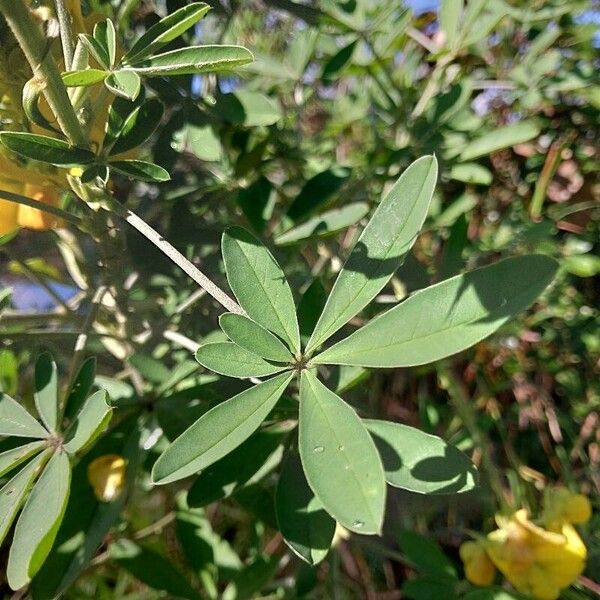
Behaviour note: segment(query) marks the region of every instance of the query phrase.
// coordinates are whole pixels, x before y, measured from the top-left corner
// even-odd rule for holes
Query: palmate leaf
[[[440,438],[402,424],[378,420],[362,420],[371,434],[379,451],[384,467],[386,481],[392,486],[424,494],[446,494],[466,492],[474,488],[477,482],[477,472],[475,466],[466,455]]]
[[[383,467],[375,444],[355,411],[338,396],[322,384],[310,370],[302,371],[300,390],[299,449],[306,478],[312,490],[330,515],[348,529],[363,534],[380,533],[384,516],[386,489]]]
[[[186,477],[202,470],[226,455],[247,439],[260,425],[275,405],[292,378],[292,374],[284,373],[255,386],[212,408],[178,437],[159,458],[153,467],[152,478],[155,484],[166,484]]]
[[[56,432],[58,423],[58,375],[57,366],[51,355],[46,352],[39,356],[35,364],[34,387],[34,399],[37,410],[43,423],[50,432]]]
[[[36,419],[31,415],[17,402],[6,394],[0,391],[0,435],[33,438],[48,438],[49,432],[42,427]]]
[[[266,376],[288,370],[290,366],[272,363],[232,342],[212,342],[199,347],[196,353],[196,359],[201,365],[214,372],[231,377],[245,378]]]
[[[51,450],[48,450],[31,461],[26,465],[3,486],[0,490],[0,543],[1,545],[28,493],[35,478],[39,473],[45,463],[51,457]]]
[[[300,351],[300,340],[295,305],[290,287],[280,266],[266,247],[248,231],[238,227],[233,227],[226,230],[222,239],[222,251],[228,282],[237,299],[250,318],[286,341],[295,353]]]
[[[558,265],[554,259],[541,255],[527,255],[505,259],[493,264],[452,278],[415,293],[405,301],[378,317],[345,339],[335,344],[313,359],[313,364],[341,364],[383,368],[412,366],[426,364],[457,353],[486,338],[517,313],[525,309],[540,295],[553,279]]]
[[[22,512],[17,522],[7,565],[7,578],[10,586],[14,591],[26,585],[41,567],[51,548],[62,520],[68,499],[71,475],[71,468],[66,452],[56,451],[50,459],[28,497]]]
[[[250,63],[254,60],[252,53],[242,46],[210,45],[206,46],[195,46],[182,48],[149,57],[141,63],[134,63],[131,68],[139,74],[148,77],[162,77],[178,75],[189,75],[220,71],[230,69]]]
[[[47,444],[44,440],[32,442],[4,451],[0,455],[0,477],[9,472],[28,459],[32,456],[41,451]]]
[[[233,313],[225,313],[220,316],[219,321],[220,327],[233,343],[265,359],[279,362],[290,363],[292,356],[289,350],[275,335],[252,320],[245,316]]]
[[[290,450],[288,454],[280,475],[276,493],[275,503],[278,526],[286,544],[303,560],[311,565],[316,565],[324,559],[328,552],[332,542],[336,527],[336,523],[326,511],[307,483],[304,473],[299,453],[295,450]]]
[[[387,283],[414,243],[427,214],[437,178],[437,159],[433,156],[425,156],[412,163],[401,176],[377,208],[355,245],[351,254],[338,276],[313,333],[307,345],[306,352],[310,354],[368,304]]]

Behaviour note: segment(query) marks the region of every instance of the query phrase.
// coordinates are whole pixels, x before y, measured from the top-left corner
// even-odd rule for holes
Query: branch
[[[82,220],[78,217],[61,209],[45,203],[15,193],[0,189],[0,199],[31,207],[53,215],[61,219],[74,225],[79,226]]]

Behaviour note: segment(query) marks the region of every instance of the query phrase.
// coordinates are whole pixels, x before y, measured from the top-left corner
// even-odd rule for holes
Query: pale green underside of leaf
[[[281,372],[290,368],[289,366],[271,363],[232,342],[213,342],[201,346],[196,353],[196,359],[201,365],[214,372],[231,377],[244,378],[265,376]]]
[[[93,394],[88,398],[67,432],[66,431],[64,448],[67,453],[74,454],[90,446],[107,426],[112,416],[112,410],[107,403],[107,394],[105,390],[99,390]]]
[[[277,488],[275,502],[276,513],[279,529],[287,545],[303,560],[311,565],[316,565],[324,559],[328,552],[332,542],[336,527],[336,523],[325,510],[322,504],[309,487],[304,474],[299,454],[295,451],[290,451],[281,472]]]
[[[300,392],[299,449],[306,478],[312,490],[330,515],[349,530],[364,534],[380,533],[384,516],[386,489],[383,467],[374,442],[354,410],[334,393],[327,388],[309,371],[302,372]]]
[[[156,462],[153,469],[152,478],[155,484],[166,484],[186,477],[202,470],[229,453],[249,437],[260,425],[275,405],[292,378],[292,374],[284,373],[255,386],[212,408],[175,440]]]
[[[540,295],[553,279],[557,268],[556,260],[542,255],[529,255],[501,260],[494,264],[449,279],[418,292],[400,304],[375,319],[345,339],[335,344],[313,359],[314,364],[344,364],[371,367],[402,367],[426,364],[457,353],[486,338],[517,313],[525,309]]]
[[[423,494],[449,494],[467,492],[477,485],[477,472],[475,467],[467,456],[440,438],[402,424],[378,420],[369,420],[362,420],[371,434],[380,453],[384,467],[386,481],[392,486]]]
[[[29,495],[16,526],[7,566],[7,579],[12,589],[16,590],[28,584],[31,579],[42,565],[52,546],[66,507],[69,492],[71,472],[70,464],[66,453],[58,451],[52,456]]]
[[[52,432],[56,432],[58,423],[58,373],[56,364],[49,353],[40,354],[35,365],[34,388],[34,400],[39,415],[42,421],[48,430]]]
[[[291,290],[282,270],[270,252],[251,234],[242,228],[234,227],[226,230],[222,240],[222,250],[226,273],[231,288],[239,302],[250,318],[286,341],[294,352],[299,351],[300,340],[295,306]]]
[[[31,442],[15,448],[0,453],[0,477],[12,470],[32,456],[40,451],[46,446],[46,442],[42,440],[39,441]]]
[[[247,49],[241,46],[208,45],[206,46],[195,46],[178,49],[152,56],[141,63],[133,65],[132,69],[141,75],[150,76],[165,76],[197,74],[225,70],[248,64],[254,60],[252,53]]]
[[[355,245],[351,254],[336,281],[313,333],[307,345],[307,352],[312,352],[365,307],[387,283],[414,243],[426,217],[437,178],[437,159],[433,156],[425,156],[412,163],[401,176],[377,208]]]
[[[0,392],[0,435],[34,438],[43,438],[48,437],[49,433],[44,429],[40,423],[17,402],[6,394]]]
[[[289,363],[293,358],[288,348],[272,333],[251,319],[243,315],[232,313],[225,313],[220,316],[219,321],[221,328],[230,339],[236,345],[265,359],[280,362]]]
[[[51,451],[48,450],[27,464],[0,489],[0,543],[1,545],[18,512],[35,478],[41,469],[46,460],[50,457]]]
[[[109,72],[104,70],[88,68],[88,69],[62,73],[62,79],[65,86],[70,87],[89,86],[104,80],[109,74]]]

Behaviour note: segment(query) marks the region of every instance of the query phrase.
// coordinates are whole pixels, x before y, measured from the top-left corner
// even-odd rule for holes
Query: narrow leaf
[[[427,214],[437,178],[437,159],[433,156],[425,156],[412,163],[401,176],[376,210],[355,245],[351,254],[335,282],[324,309],[307,346],[308,353],[314,350],[344,325],[370,302],[387,283],[414,243]]]
[[[282,270],[268,249],[250,233],[240,227],[232,227],[225,231],[222,241],[222,251],[228,281],[241,306],[254,321],[276,334],[287,342],[295,354],[300,348],[299,333],[294,302],[291,290]]]
[[[110,69],[110,58],[106,48],[93,37],[87,34],[79,33],[78,38],[82,44],[103,69],[108,70]]]
[[[386,491],[383,467],[374,443],[355,411],[338,396],[327,388],[310,371],[306,370],[302,373],[300,389],[299,448],[305,475],[310,486],[329,514],[345,527],[358,533],[367,534],[380,533],[384,515]]]
[[[109,72],[104,70],[88,68],[89,69],[66,72],[62,73],[62,79],[65,86],[70,87],[83,87],[90,86],[104,80],[109,74]]]
[[[197,361],[206,368],[217,373],[230,377],[246,378],[253,377],[261,377],[277,373],[290,368],[290,366],[272,363],[232,342],[212,342],[199,347],[195,355]]]
[[[59,166],[75,166],[92,163],[95,159],[95,155],[88,150],[71,146],[66,142],[51,137],[23,132],[1,132],[0,137],[0,142],[10,150],[27,158]]]
[[[316,565],[324,559],[328,552],[332,542],[336,527],[336,523],[325,510],[319,499],[313,493],[306,480],[298,451],[290,451],[282,469],[277,487],[275,503],[279,529],[287,545],[303,560],[311,565]]]
[[[446,45],[451,48],[453,48],[458,38],[460,19],[463,8],[463,0],[442,0],[440,7],[439,13],[440,29],[444,32]]]
[[[154,182],[162,182],[170,180],[170,175],[164,168],[152,163],[140,160],[132,159],[125,160],[111,161],[108,167],[124,175],[141,181]]]
[[[466,492],[474,488],[477,483],[477,470],[469,458],[463,453],[440,438],[402,424],[378,420],[363,420],[364,423],[371,434],[380,453],[385,472],[386,481],[392,486],[424,494],[446,494]]]
[[[132,101],[136,99],[141,89],[141,78],[135,71],[128,69],[121,69],[111,73],[104,81],[106,87],[116,95]]]
[[[25,410],[21,405],[6,394],[0,392],[0,435],[33,438],[46,438],[49,434],[30,413]]]
[[[255,431],[273,408],[292,378],[292,374],[284,373],[251,388],[216,406],[206,413],[171,444],[155,463],[152,473],[152,478],[155,484],[165,484],[184,478],[209,466],[237,447]]]
[[[535,121],[523,121],[502,127],[476,138],[468,144],[463,150],[460,156],[460,161],[469,161],[515,145],[529,141],[539,135],[540,131],[539,127]]]
[[[151,27],[140,37],[126,54],[123,59],[124,62],[129,62],[141,59],[151,54],[157,49],[178,37],[200,20],[210,9],[210,5],[200,2],[196,2],[183,7],[170,14]]]
[[[107,394],[105,390],[99,390],[89,397],[66,433],[64,447],[65,451],[70,454],[74,454],[81,451],[92,444],[107,426],[112,416],[112,410],[107,401]]]
[[[265,359],[279,362],[290,363],[293,358],[288,348],[273,334],[254,321],[245,316],[233,313],[225,313],[220,316],[219,321],[221,328],[231,341],[243,348]]]
[[[244,65],[253,61],[253,54],[245,48],[240,46],[216,46],[197,46],[182,48],[152,56],[140,64],[137,63],[131,67],[138,73],[149,77],[158,76],[189,75],[225,70]]]
[[[39,473],[46,461],[50,458],[51,450],[47,450],[26,465],[3,486],[0,490],[0,545],[1,545],[28,493],[32,485],[35,478]]]
[[[94,38],[100,45],[103,48],[107,58],[109,67],[114,65],[116,57],[116,33],[113,22],[109,19],[107,19],[98,23],[94,26],[93,35]]]
[[[57,451],[49,461],[32,490],[17,522],[7,565],[7,578],[10,586],[14,591],[27,585],[42,565],[52,546],[64,514],[69,494],[71,471],[69,460],[65,452]]]
[[[557,264],[552,258],[540,254],[505,259],[493,264],[452,278],[418,292],[313,359],[315,364],[347,364],[371,367],[404,367],[429,363],[462,351],[490,335],[514,315],[524,310],[544,291],[555,275]]]
[[[141,145],[149,138],[159,125],[163,114],[164,108],[163,104],[157,99],[153,98],[135,108],[124,121],[120,130],[119,134],[110,151],[111,155],[122,153]]]
[[[278,122],[281,118],[281,111],[275,102],[267,96],[261,93],[248,90],[239,90],[231,93],[220,95],[217,99],[216,107],[216,112],[220,118],[232,123],[248,127],[257,126],[268,126]]]
[[[56,432],[58,423],[58,377],[57,366],[51,355],[46,352],[39,356],[35,364],[34,387],[34,400],[39,415],[46,428],[51,432]]]
[[[19,446],[0,453],[0,477],[6,474],[47,446],[45,441],[35,441]]]
[[[81,408],[90,394],[94,382],[96,370],[96,357],[89,357],[82,364],[76,376],[69,393],[64,411],[64,416],[68,419],[74,418]]]

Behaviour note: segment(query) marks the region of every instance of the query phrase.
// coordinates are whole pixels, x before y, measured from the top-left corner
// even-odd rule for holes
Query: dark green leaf
[[[72,419],[79,411],[90,394],[94,382],[96,370],[96,361],[95,357],[90,357],[85,360],[81,366],[70,390],[66,403],[64,415],[67,419]]]
[[[110,151],[111,155],[122,153],[141,145],[151,136],[159,125],[163,114],[164,108],[162,103],[157,99],[150,99],[134,109],[123,122],[119,130],[118,136]]]
[[[46,136],[21,132],[1,132],[0,137],[0,142],[10,150],[27,158],[59,166],[77,166],[92,163],[95,159],[95,155],[87,150],[71,146],[67,142]]]
[[[110,58],[106,48],[93,37],[87,34],[79,33],[78,38],[82,44],[103,69],[108,70],[110,69]]]
[[[297,313],[300,332],[303,338],[308,338],[312,333],[320,315],[325,305],[327,298],[327,293],[319,279],[315,278],[303,294],[299,303]]]
[[[364,534],[380,533],[384,515],[386,491],[383,467],[374,443],[355,411],[339,397],[327,388],[309,371],[305,369],[302,373],[300,391],[299,448],[305,474],[310,487],[330,515],[351,531]]]
[[[260,591],[264,586],[272,580],[279,565],[280,558],[277,554],[273,556],[260,556],[254,560],[251,564],[244,568],[227,586],[223,592],[220,600],[249,600],[256,597],[256,593]]]
[[[24,409],[21,405],[6,394],[0,392],[0,435],[33,438],[43,438],[48,437],[49,433],[41,426],[37,420]]]
[[[126,160],[110,161],[109,167],[124,175],[141,181],[154,182],[162,182],[170,180],[170,175],[165,169],[155,164],[141,160],[130,159]]]
[[[463,161],[469,161],[515,145],[529,141],[539,135],[540,129],[536,121],[523,121],[502,127],[479,137],[470,142],[462,151],[460,158]]]
[[[324,64],[321,76],[324,80],[332,79],[339,75],[344,68],[351,60],[358,40],[354,40],[342,48],[329,60]]]
[[[153,481],[157,484],[164,484],[181,479],[208,467],[237,447],[255,431],[273,408],[292,378],[291,374],[284,373],[255,386],[216,406],[206,413],[171,444],[155,463],[152,474]]]
[[[46,352],[39,356],[35,364],[34,387],[34,400],[39,416],[49,432],[56,432],[58,424],[58,376],[57,367],[55,362],[50,354]]]
[[[390,367],[411,366],[429,363],[462,351],[490,335],[516,314],[524,310],[540,295],[553,279],[558,265],[552,258],[540,254],[510,258],[450,279],[420,291],[313,359],[316,364],[348,364],[371,367]]]
[[[452,562],[437,545],[426,537],[417,533],[403,529],[399,536],[399,544],[401,549],[418,569],[424,573],[435,577],[448,580],[457,580],[457,575],[456,570]]]
[[[296,450],[290,450],[281,472],[277,488],[275,502],[277,518],[279,529],[287,545],[301,558],[309,564],[316,565],[324,559],[328,552],[332,542],[336,527],[336,523],[326,511],[307,483],[303,470],[300,456]]]
[[[240,227],[231,227],[225,231],[222,241],[222,250],[227,276],[230,286],[241,305],[250,318],[286,341],[295,354],[300,349],[299,334],[295,307],[291,290],[283,272],[273,256],[265,246],[250,233]]]
[[[99,22],[94,26],[93,37],[103,49],[108,61],[108,66],[111,67],[114,65],[116,57],[116,34],[114,26],[110,18]]]

